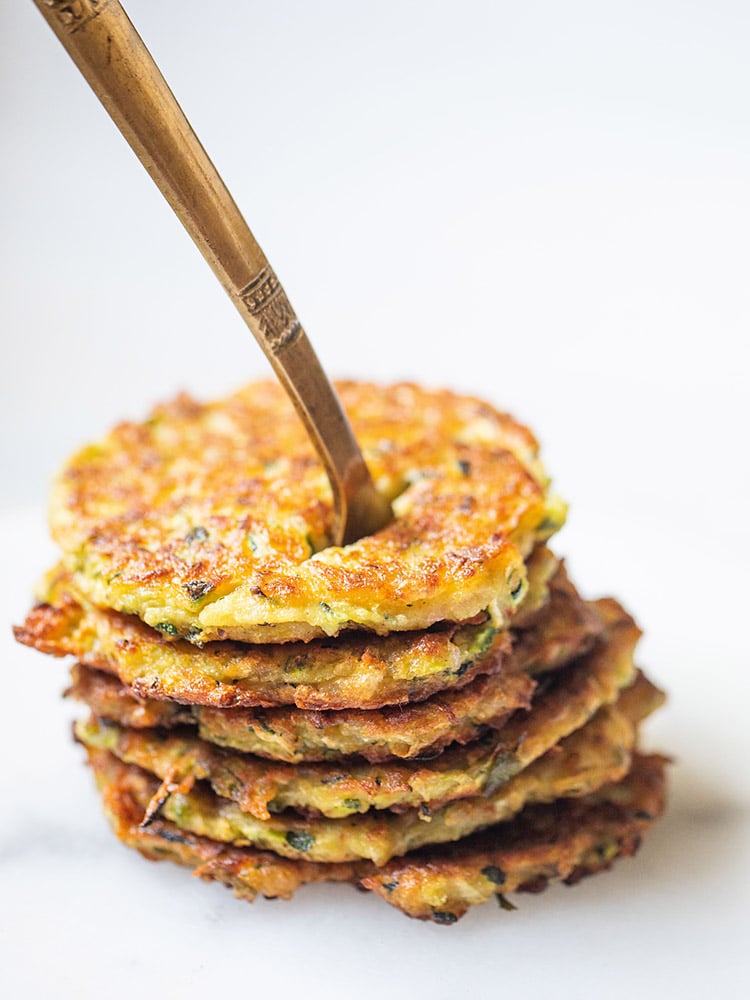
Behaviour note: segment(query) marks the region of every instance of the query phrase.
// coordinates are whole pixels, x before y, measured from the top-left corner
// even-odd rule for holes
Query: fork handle
[[[276,275],[146,47],[118,0],[33,0],[198,247],[261,346],[297,410],[325,467],[334,495],[334,543],[345,544],[382,527],[392,517],[387,501],[377,492],[344,411]]]

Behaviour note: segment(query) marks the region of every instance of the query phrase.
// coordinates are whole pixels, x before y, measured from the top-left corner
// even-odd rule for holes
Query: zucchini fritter
[[[589,602],[583,601],[568,577],[565,564],[561,563],[559,568],[548,585],[548,601],[529,616],[523,615],[522,628],[512,628],[514,668],[528,672],[535,676],[557,668],[586,651],[606,631],[600,612],[601,601]]]
[[[71,669],[71,683],[65,691],[64,696],[88,705],[94,715],[104,720],[135,728],[150,728],[155,727],[172,728],[179,725],[198,725],[194,706],[184,706],[175,702],[140,698],[129,688],[112,675],[75,663]]]
[[[360,880],[361,887],[376,892],[381,898],[409,916],[452,925],[468,908],[496,897],[506,909],[505,894],[518,891],[540,892],[556,879],[573,885],[585,876],[609,869],[616,858],[634,855],[640,844],[641,835],[662,812],[665,804],[665,757],[634,755],[629,775],[581,799],[568,799],[526,809],[514,821],[498,825],[465,840],[394,860]],[[214,878],[223,867],[220,855],[195,874]],[[242,896],[240,877],[234,891]]]
[[[636,850],[640,833],[663,808],[665,760],[635,754],[639,724],[665,697],[634,665],[638,627],[614,599],[584,602],[545,543],[564,522],[565,506],[552,494],[529,429],[477,399],[406,384],[339,383],[338,390],[375,482],[393,506],[393,523],[345,547],[331,546],[332,508],[329,481],[289,400],[277,382],[262,382],[208,405],[180,395],[141,423],[125,423],[73,456],[56,481],[49,517],[62,554],[16,638],[48,654],[76,657],[68,694],[88,704],[93,715],[73,728],[95,772],[107,814],[118,837],[150,858],[168,858],[233,888],[238,897],[288,896],[305,881],[346,881],[375,893],[410,916],[450,925],[474,904],[513,891],[539,891],[553,878],[573,882]]]
[[[216,795],[200,782],[189,791],[189,781],[178,785],[165,782],[153,810],[187,831],[229,843],[258,846],[285,856],[325,862],[339,862],[365,858],[381,866],[392,857],[427,845],[459,839],[477,830],[512,817],[528,804],[587,794],[606,783],[618,780],[627,772],[635,739],[635,724],[613,706],[602,708],[587,724],[491,794],[453,801],[431,812],[427,823],[418,809],[411,809],[399,814],[374,811],[341,819],[308,819],[286,812],[262,821],[243,811],[233,802]]]
[[[420,701],[441,690],[463,687],[481,674],[521,669],[534,674],[554,669],[585,650],[604,629],[594,607],[584,603],[560,566],[552,580],[534,584],[550,596],[548,603],[529,618],[528,632],[498,632],[488,623],[442,626],[424,633],[403,633],[382,637],[348,634],[335,640],[313,640],[309,643],[248,645],[228,641],[199,647],[180,640],[170,641],[135,618],[77,603],[68,593],[64,574],[49,576],[43,602],[35,606],[15,633],[17,640],[52,655],[72,655],[85,665],[116,674],[137,697],[220,707],[290,705],[306,709],[375,709],[386,705]],[[551,564],[544,548],[541,575]]]
[[[159,817],[144,827],[142,820],[149,803],[157,792],[159,783],[148,773],[132,765],[126,765],[106,751],[88,748],[87,753],[103,802],[104,811],[118,838],[150,860],[170,860],[190,867],[225,858],[244,867],[238,882],[244,887],[238,894],[251,901],[259,892],[269,898],[290,898],[293,892],[303,884],[318,881],[353,881],[354,865],[328,865],[284,858],[276,854],[247,848],[237,848],[180,830],[173,824]]]
[[[50,525],[78,591],[97,606],[137,615],[153,627],[198,643],[229,638],[252,642],[276,642],[336,635],[350,627],[384,633],[426,628],[440,621],[463,621],[487,610],[495,626],[503,626],[520,604],[526,588],[525,557],[563,523],[564,506],[549,495],[536,441],[528,429],[479,400],[405,384],[383,387],[345,381],[336,386],[378,487],[392,501],[396,520],[383,530],[343,548],[326,547],[333,513],[326,476],[286,395],[277,383],[256,383],[217,403],[200,404],[184,396],[155,410],[144,423],[121,423],[108,437],[79,451],[66,466],[53,489]]]
[[[337,639],[283,644],[245,644],[232,641],[215,642],[199,647],[183,640],[171,641],[136,618],[78,603],[68,593],[63,578],[52,582],[43,602],[35,606],[15,635],[20,641],[54,655],[72,655],[85,665],[116,674],[138,696],[219,707],[293,705],[304,709],[379,708],[384,705],[420,701],[441,690],[462,687],[479,675],[503,670],[510,651],[510,633],[497,631],[489,622],[438,627],[426,632],[405,632],[382,637],[353,632]]]
[[[555,579],[561,580],[565,575],[564,563],[555,555],[547,545],[542,544],[536,546],[526,561],[527,590],[511,622],[511,626],[515,630],[524,628],[533,623],[537,615],[550,601],[552,584]]]
[[[392,860],[380,870],[366,863],[325,864],[283,858],[274,853],[230,846],[180,830],[172,823],[158,818],[145,828],[139,825],[145,809],[158,784],[139,768],[124,765],[105,751],[89,750],[89,756],[103,800],[105,812],[118,838],[152,860],[169,860],[192,868],[196,876],[231,886],[237,896],[250,902],[258,896],[289,898],[302,884],[325,881],[354,883],[377,894],[407,915],[444,924],[454,924],[470,907],[511,892],[543,890],[553,879],[574,883],[585,875],[610,867],[615,858],[636,852],[642,833],[663,810],[665,797],[664,757],[635,755],[630,773],[618,783],[605,786],[594,795],[526,808],[519,816],[455,844],[443,845]]]
[[[599,708],[616,700],[620,689],[632,683],[635,673],[632,653],[639,633],[631,619],[612,601],[604,606],[609,630],[609,641],[561,673],[547,690],[534,700],[530,713],[519,712],[500,730],[471,745],[451,747],[430,761],[400,762],[388,761],[379,766],[354,761],[312,765],[273,764],[252,756],[225,752],[190,735],[124,728],[94,719],[76,725],[76,735],[87,746],[108,750],[125,762],[137,765],[170,783],[181,784],[187,778],[207,780],[217,795],[234,800],[241,809],[262,820],[289,807],[306,814],[337,818],[376,809],[401,810],[425,805],[433,809],[449,801],[492,792],[591,718]]]
[[[200,738],[222,747],[290,763],[325,761],[356,754],[373,763],[391,758],[432,757],[452,742],[464,744],[480,738],[489,728],[499,728],[517,708],[528,707],[535,683],[528,674],[518,673],[482,676],[463,688],[440,692],[424,702],[402,706],[387,706],[378,710],[347,709],[334,711],[311,711],[292,708],[248,709],[224,709],[139,699],[113,678],[77,664],[73,670],[74,682],[67,693],[90,706],[97,715],[129,726],[198,724]]]

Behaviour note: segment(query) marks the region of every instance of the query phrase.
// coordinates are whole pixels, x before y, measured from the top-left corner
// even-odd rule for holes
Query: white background
[[[150,865],[121,848],[108,833],[68,728],[73,707],[59,703],[65,667],[13,645],[3,627],[3,755],[0,836],[2,983],[6,997],[125,997],[139,991],[184,998],[273,989],[275,996],[443,997],[736,997],[748,988],[750,798],[748,718],[748,427],[750,208],[750,6],[742,2],[345,2],[130,0],[127,7],[275,267],[324,362],[333,374],[389,380],[411,378],[481,394],[532,424],[571,515],[557,546],[585,594],[616,593],[646,629],[639,659],[670,693],[670,705],[648,725],[647,743],[674,754],[671,810],[635,860],[576,888],[522,898],[514,915],[486,905],[451,928],[421,925],[346,887],[306,888],[292,903],[243,904],[171,867]],[[30,1],[0,5],[2,276],[2,499],[0,605],[17,622],[28,605],[34,580],[55,555],[45,536],[43,506],[51,474],[71,449],[182,388],[206,398],[268,373],[263,357],[204,263]]]

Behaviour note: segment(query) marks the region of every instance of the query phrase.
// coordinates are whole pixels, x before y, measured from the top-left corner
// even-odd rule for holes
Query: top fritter
[[[547,482],[531,431],[477,399],[405,384],[384,387],[347,382],[336,385],[376,484],[393,503],[395,521],[383,530],[343,548],[326,546],[332,520],[331,494],[326,476],[282,388],[263,381],[216,403],[200,404],[184,396],[155,410],[144,423],[121,423],[107,438],[78,452],[62,472],[52,495],[51,526],[80,597],[99,606],[134,614],[162,632],[200,642],[228,638],[254,642],[280,642],[334,634],[351,627],[382,633],[425,628],[440,620],[461,621],[487,610],[495,624],[504,622],[522,600],[526,587],[525,559],[536,543],[549,537],[564,520],[564,505],[547,495]]]

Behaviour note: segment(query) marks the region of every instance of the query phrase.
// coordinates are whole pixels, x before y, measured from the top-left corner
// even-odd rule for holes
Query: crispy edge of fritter
[[[535,621],[539,613],[550,601],[552,580],[561,572],[565,573],[563,561],[545,544],[536,545],[526,562],[528,588],[522,601],[509,626],[515,631],[524,628]]]
[[[53,656],[72,655],[83,664],[118,676],[139,697],[224,708],[289,706],[310,710],[375,709],[388,705],[424,700],[439,691],[463,687],[480,675],[507,670],[511,644],[509,632],[498,632],[487,622],[448,625],[421,633],[401,633],[380,637],[361,633],[347,634],[334,641],[317,639],[308,643],[252,645],[230,641],[210,643],[201,648],[184,640],[171,640],[134,617],[79,604],[66,589],[53,581],[43,600],[32,608],[23,625],[13,628],[16,640]]]
[[[90,706],[96,715],[133,727],[153,721],[151,725],[172,726],[188,722],[198,725],[200,738],[223,748],[292,764],[321,762],[355,754],[375,764],[393,757],[401,759],[433,757],[452,742],[467,744],[506,722],[513,710],[528,707],[536,683],[527,674],[482,675],[465,687],[442,692],[414,705],[390,706],[371,711],[352,709],[319,712],[286,707],[266,709],[223,709],[201,706],[182,707],[174,703],[142,701],[115,678],[77,664],[73,669],[73,683],[67,693]]]
[[[268,706],[277,674],[261,680],[263,690],[227,683],[216,677],[209,649],[198,651],[187,644],[170,644],[151,631],[153,642],[134,640],[129,631],[110,637],[114,655],[102,654],[102,635],[94,629],[83,639],[74,623],[83,610],[63,597],[58,605],[39,605],[30,612],[25,624],[14,629],[17,640],[44,652],[59,656],[74,654],[87,666],[113,674],[128,688],[127,692],[142,703],[144,699],[176,701],[183,704],[201,703],[222,708]],[[457,669],[453,690],[474,683],[478,674],[522,669],[534,673],[555,669],[563,664],[563,652],[569,659],[586,651],[602,633],[604,624],[594,605],[585,605],[560,568],[551,586],[552,597],[548,609],[537,614],[530,638],[513,633],[514,652],[507,656],[507,633],[497,637],[488,652],[474,660],[465,660]],[[287,683],[274,695],[276,701],[294,699],[301,703],[294,706],[317,705],[316,712],[363,708],[361,703],[344,705],[337,701],[331,709],[319,707],[331,703],[326,692],[319,689],[314,698],[303,692]],[[160,657],[164,649],[176,660],[171,681],[166,683],[157,670],[147,666],[143,677],[134,676],[128,665],[133,659]],[[424,700],[425,687],[420,687],[410,702]],[[371,656],[368,668],[374,671],[377,658]],[[383,701],[371,697],[367,701],[370,710],[375,710],[373,701]],[[195,679],[181,680],[183,669]],[[146,628],[137,623],[134,634]],[[110,620],[102,612],[97,619]]]
[[[528,808],[514,819],[454,844],[395,859],[380,869],[368,864],[323,864],[281,858],[273,853],[233,847],[187,833],[160,818],[144,828],[139,825],[157,783],[137,767],[124,765],[104,750],[87,752],[101,793],[105,813],[118,839],[150,860],[168,860],[193,868],[193,874],[207,881],[217,881],[231,888],[237,897],[251,902],[258,896],[288,898],[303,884],[323,881],[356,883],[411,917],[451,926],[471,907],[512,892],[540,891],[557,879],[572,885],[583,877],[610,868],[616,858],[634,854],[647,827],[663,812],[666,796],[665,757],[636,755],[629,774],[617,784],[606,786],[595,795]]]
[[[523,622],[523,628],[511,632],[513,643],[512,659],[515,669],[527,671],[534,676],[553,670],[590,649],[606,632],[606,624],[600,612],[600,601],[584,601],[568,576],[565,564],[562,560],[558,569],[549,582],[548,588],[549,598],[537,611]],[[602,601],[612,600],[603,597]]]
[[[554,732],[554,743],[583,726],[599,707],[615,703],[622,709],[621,694],[636,680],[635,650],[642,633],[632,618],[615,599],[605,598],[595,602],[597,618],[605,630],[598,635],[599,641],[585,653],[563,667],[557,666],[555,673],[546,675],[543,683],[536,692],[529,710],[517,712],[501,730],[499,735],[506,752],[523,767],[550,748],[549,733]],[[638,703],[633,699],[633,711]]]
[[[78,601],[70,592],[68,575],[58,567],[49,573],[40,590],[40,600],[14,632],[17,641],[53,656],[72,655],[88,666],[117,675],[137,696],[222,707],[268,707],[280,704],[322,710],[349,708],[375,709],[387,705],[423,700],[439,690],[464,686],[483,673],[509,669],[510,633],[497,633],[490,624],[444,625],[424,634],[398,634],[388,637],[346,635],[332,644],[327,640],[314,640],[307,644],[251,646],[234,642],[210,643],[202,648],[151,629],[135,617],[104,611]],[[539,546],[529,560],[530,608],[535,623],[550,591],[550,579],[559,568],[559,562],[546,546]],[[565,599],[573,603],[582,601],[570,585],[565,590]],[[562,600],[558,597],[554,613],[565,613]],[[547,661],[550,653],[540,650],[540,660]],[[566,613],[572,622],[573,610]]]
[[[456,800],[431,812],[427,823],[416,808],[398,814],[374,811],[341,819],[305,818],[288,810],[263,821],[241,811],[234,802],[216,796],[204,782],[166,783],[155,807],[159,813],[185,830],[229,843],[256,846],[288,857],[325,862],[367,859],[382,865],[389,859],[430,844],[453,841],[512,817],[528,804],[586,795],[604,784],[617,780],[627,772],[636,736],[636,726],[614,706],[601,708],[587,724],[489,795]]]
[[[429,811],[455,799],[490,793],[590,719],[599,708],[616,700],[621,689],[633,682],[636,670],[632,656],[640,633],[629,616],[612,600],[602,608],[609,631],[609,641],[555,676],[557,681],[533,701],[530,712],[517,712],[508,724],[478,742],[450,747],[431,761],[387,761],[380,765],[353,760],[319,764],[272,763],[253,756],[228,752],[188,734],[124,728],[92,718],[75,726],[76,737],[86,745],[108,750],[125,762],[139,765],[164,781],[207,780],[216,794],[235,801],[242,810],[262,820],[289,807],[306,815],[338,818],[375,809],[402,810],[421,806]]]
[[[164,728],[169,729],[182,725],[197,725],[197,720],[190,707],[175,702],[141,698],[115,676],[75,662],[70,670],[71,682],[64,692],[64,697],[86,704],[97,717],[131,728]]]
[[[628,776],[580,799],[567,799],[526,809],[510,823],[501,824],[447,847],[432,848],[394,860],[362,879],[360,884],[409,916],[442,924],[453,924],[470,906],[481,904],[496,896],[505,909],[505,894],[519,891],[540,892],[557,879],[573,885],[585,876],[609,869],[616,858],[631,856],[637,851],[643,833],[664,810],[666,798],[665,757],[635,754]]]
[[[368,711],[355,709],[313,712],[284,708],[266,710],[193,708],[191,717],[198,722],[202,739],[226,748],[288,763],[316,762],[357,754],[374,763],[393,757],[406,758],[434,756],[452,742],[466,744],[479,738],[489,729],[503,726],[511,710],[527,707],[535,684],[525,673],[479,677],[462,689],[442,692],[419,704]],[[178,707],[158,709],[159,703],[139,698],[130,689],[85,668],[76,667],[70,694],[89,704],[95,714],[132,726],[147,724],[149,718],[158,719],[161,726],[186,721],[186,711]],[[589,634],[575,626],[579,649],[590,648]],[[598,636],[605,625],[601,612],[594,611]],[[557,633],[551,640],[556,651],[561,647]],[[559,600],[581,600],[567,593]],[[573,640],[563,644],[568,651],[573,647]],[[544,643],[539,630],[536,641]]]
[[[40,593],[41,600],[14,631],[17,641],[54,656],[72,655],[86,665],[118,676],[136,697],[222,707],[269,707],[286,703],[303,709],[330,710],[349,708],[376,709],[388,705],[425,700],[438,691],[465,686],[481,674],[513,669],[509,660],[511,633],[498,633],[488,624],[447,626],[422,635],[400,634],[386,638],[349,635],[334,642],[315,640],[308,644],[252,646],[231,642],[209,644],[202,649],[181,640],[173,641],[134,617],[103,611],[78,601],[70,594],[67,574],[56,569],[49,573]],[[550,581],[560,563],[545,545],[532,552],[528,571],[532,587],[529,606],[536,621],[550,591]],[[569,584],[557,597],[554,613],[573,621],[576,613],[563,605],[582,601]],[[549,668],[549,652],[542,647],[538,658]],[[534,634],[543,636],[543,617]],[[554,622],[547,627],[555,634]]]
[[[107,751],[87,748],[88,761],[93,770],[102,799],[105,814],[118,838],[150,860],[169,860],[187,866],[203,865],[222,857],[235,859],[239,854],[247,864],[244,874],[241,896],[251,902],[259,892],[270,898],[290,898],[294,890],[306,882],[352,880],[353,868],[347,865],[333,867],[305,861],[285,859],[271,852],[234,848],[179,829],[173,824],[158,817],[144,827],[143,819],[149,803],[157,792],[159,783],[150,774],[132,765],[124,764]]]

